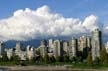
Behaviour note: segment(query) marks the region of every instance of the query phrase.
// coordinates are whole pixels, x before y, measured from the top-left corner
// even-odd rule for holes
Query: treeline
[[[86,58],[82,55],[76,57],[72,57],[64,55],[65,56],[59,56],[55,58],[54,56],[48,56],[48,54],[46,54],[43,58],[42,56],[39,60],[41,61],[39,62],[50,63],[59,62],[72,63],[78,63],[76,64],[84,63],[90,65],[95,64],[93,65],[97,64],[95,65],[102,64],[108,64],[108,53],[107,53],[105,48],[103,47],[100,52],[100,57],[96,57],[95,60],[92,60],[92,54],[90,51],[88,54],[86,57]]]
[[[48,54],[44,54],[46,55],[44,57],[40,56],[39,56],[35,58],[32,58],[30,61],[28,58],[25,60],[24,61],[20,59],[21,58],[16,55],[12,56],[9,60],[7,56],[8,55],[3,55],[0,59],[0,64],[4,62],[6,66],[6,61],[8,63],[9,62],[15,64],[22,64],[22,65],[26,64],[24,65],[29,64],[44,64],[57,63],[57,62],[60,63],[66,63],[79,64],[83,63],[86,64],[91,65],[95,64],[93,65],[104,64],[108,64],[108,55],[105,48],[102,48],[100,52],[100,57],[96,57],[94,61],[92,60],[92,56],[91,52],[89,52],[87,57],[85,58],[87,59],[83,59],[83,56],[74,57],[70,57],[65,55],[66,56],[59,56],[55,58],[54,56],[48,56]]]

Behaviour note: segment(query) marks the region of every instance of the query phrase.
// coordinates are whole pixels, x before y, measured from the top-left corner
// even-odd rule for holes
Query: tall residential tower
[[[100,51],[102,43],[101,40],[101,31],[98,30],[100,29],[94,29],[96,30],[92,31],[92,40],[91,45],[92,43],[92,60],[95,60],[96,57],[100,57]]]

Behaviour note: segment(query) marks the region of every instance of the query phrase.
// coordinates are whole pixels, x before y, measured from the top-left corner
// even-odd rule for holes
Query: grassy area
[[[101,64],[95,65],[82,64],[73,64],[70,66],[67,67],[69,68],[73,68],[86,69],[108,69],[108,64],[102,65]]]
[[[24,61],[23,63],[26,65],[42,65],[47,66],[45,65],[56,66],[54,65],[65,66],[65,64],[67,68],[72,68],[85,69],[108,69],[108,64],[102,64],[104,65],[100,64],[95,64],[89,65],[85,63],[78,63],[64,62],[59,62],[45,63],[44,62],[38,63],[34,62]],[[6,62],[0,62],[0,65],[9,66],[15,65],[19,65],[21,63],[19,62],[12,61],[8,61]]]
[[[12,61],[11,62],[9,61],[7,62],[0,62],[0,65],[8,65],[9,66],[14,65],[18,65],[18,62]]]

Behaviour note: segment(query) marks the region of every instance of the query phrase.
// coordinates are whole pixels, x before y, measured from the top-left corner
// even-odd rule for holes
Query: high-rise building
[[[94,29],[96,30],[92,31],[92,40],[91,45],[92,43],[92,60],[95,60],[96,57],[100,57],[100,51],[102,43],[101,40],[101,31],[98,30],[100,29]]]
[[[15,49],[16,47],[15,54],[15,55],[19,56],[20,60],[26,60],[26,51],[24,51],[23,52],[22,47],[20,42],[17,42],[16,45]]]
[[[90,50],[91,48],[91,38],[89,37],[87,37],[87,46]]]
[[[55,40],[54,43],[54,48],[53,53],[55,57],[56,59],[56,57],[64,55],[63,54],[63,45],[62,41],[58,40]]]
[[[69,52],[69,43],[66,41],[64,41],[63,44],[63,49],[64,55],[67,55],[68,57],[69,53],[68,50]]]
[[[86,58],[87,57],[89,52],[91,48],[91,38],[87,36],[81,36],[78,40],[78,51],[79,51],[78,55],[84,56],[83,57],[85,60]]]
[[[16,47],[15,54],[19,56],[21,52],[21,43],[19,41],[17,44],[16,42],[16,46],[15,49]]]
[[[106,52],[108,53],[108,41],[105,45]]]
[[[20,53],[16,55],[18,55],[20,59],[21,60],[26,60],[27,56],[27,55],[26,51],[20,51]]]
[[[39,46],[40,50],[40,54],[43,58],[47,53],[47,44],[46,40],[42,40],[41,43],[40,48]]]
[[[76,57],[77,55],[77,40],[76,39],[72,37],[72,38],[69,43],[69,56],[72,57]]]
[[[16,49],[17,51],[21,51],[21,43],[19,42],[17,43],[16,44]]]
[[[83,53],[83,50],[86,46],[87,48],[87,41],[85,36],[81,36],[78,40],[78,51],[82,51]]]
[[[54,40],[53,39],[49,39],[49,47],[52,48],[53,48],[53,44]]]
[[[46,40],[42,40],[40,44],[40,45],[44,45],[47,46],[47,41]]]
[[[8,49],[6,50],[8,59],[12,59],[11,58],[14,54],[14,48],[10,48],[12,49]]]
[[[30,61],[31,60],[34,58],[35,58],[35,50],[33,46],[32,48],[29,44],[27,47],[27,57]]]
[[[49,39],[48,51],[51,53],[53,52],[53,46],[54,48],[53,43],[54,45],[54,40],[53,39]]]
[[[2,42],[0,42],[0,57],[1,57],[5,54],[5,50],[4,43]]]

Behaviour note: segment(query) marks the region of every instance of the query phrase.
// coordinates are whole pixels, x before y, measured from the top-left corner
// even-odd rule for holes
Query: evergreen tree
[[[61,56],[57,56],[56,58],[56,62],[62,62],[62,57]]]
[[[92,57],[91,53],[89,53],[87,59],[87,64],[91,65],[92,63]]]
[[[0,62],[2,62],[2,58],[0,56]]]
[[[49,62],[55,62],[55,60],[54,56],[50,56],[52,57],[49,57]]]
[[[36,50],[36,54],[40,55],[40,48],[39,48],[37,49]]]
[[[17,55],[13,55],[10,60],[13,61],[17,61],[15,62],[20,61],[20,57]]]
[[[76,57],[70,57],[70,61],[73,63],[76,63]]]
[[[48,61],[49,57],[48,54],[44,54],[46,55],[43,57],[44,62],[47,63],[48,63],[49,59]]]
[[[99,64],[100,62],[100,61],[99,57],[96,57],[94,61],[94,64]]]
[[[69,58],[66,54],[63,59],[64,62],[69,62]]]
[[[103,47],[100,54],[100,62],[103,64],[108,63],[108,55],[105,48]]]
[[[3,54],[2,61],[8,61],[9,60],[6,54],[4,56]]]

